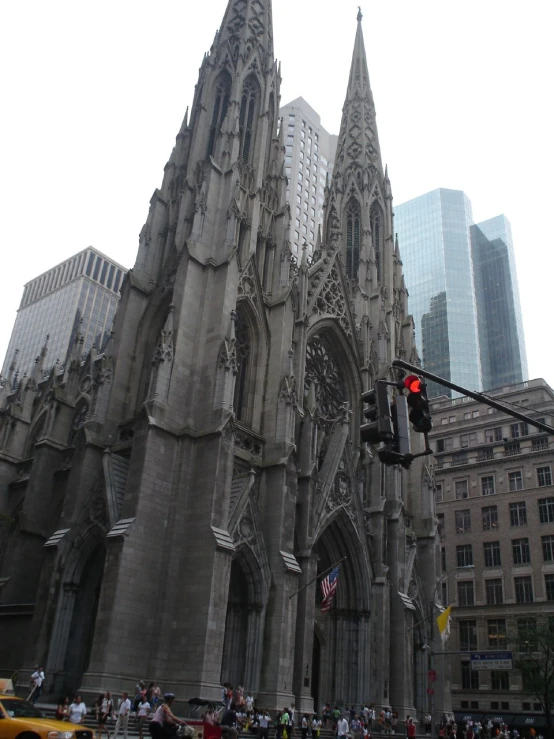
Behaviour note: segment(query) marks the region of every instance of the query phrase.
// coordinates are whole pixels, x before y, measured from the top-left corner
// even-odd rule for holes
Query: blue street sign
[[[490,652],[470,653],[471,665],[472,670],[511,670],[513,666],[513,655],[511,651],[506,651],[504,652]]]

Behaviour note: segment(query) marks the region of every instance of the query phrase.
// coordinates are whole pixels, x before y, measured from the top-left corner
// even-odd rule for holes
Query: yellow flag
[[[448,606],[436,619],[437,624],[441,637],[443,643],[445,643],[448,638],[450,633],[451,606]]]

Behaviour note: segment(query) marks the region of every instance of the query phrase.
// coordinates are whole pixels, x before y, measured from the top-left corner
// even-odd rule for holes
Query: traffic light
[[[413,426],[413,430],[420,433],[428,433],[432,428],[432,420],[427,395],[426,384],[421,378],[415,375],[410,375],[404,379],[404,387],[408,389],[407,403],[409,408],[409,419]]]
[[[397,453],[403,456],[407,455],[411,455],[411,449],[410,434],[408,416],[408,409],[406,397],[402,394],[397,394],[394,399],[392,407],[392,415],[394,427],[394,448]]]
[[[394,437],[394,433],[387,389],[387,385],[384,382],[376,381],[375,388],[362,394],[362,401],[368,404],[368,408],[364,409],[364,415],[368,422],[360,426],[360,435],[362,442],[373,444],[378,444],[382,442],[390,442]]]
[[[379,448],[378,455],[381,462],[386,465],[401,465],[408,470],[414,457],[411,453],[410,435],[408,417],[408,410],[406,398],[402,393],[395,396],[391,405],[391,414],[394,432],[394,438],[388,443]]]

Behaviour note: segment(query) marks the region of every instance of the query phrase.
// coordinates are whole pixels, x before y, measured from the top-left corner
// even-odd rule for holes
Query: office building
[[[30,281],[25,286],[3,366],[2,375],[6,376],[12,365],[20,378],[30,372],[48,337],[45,366],[50,367],[57,361],[64,363],[73,336],[78,332],[83,336],[82,352],[87,352],[95,343],[99,350],[111,328],[119,298],[120,287],[127,270],[92,247],[91,246]]]
[[[510,222],[501,215],[471,226],[471,233],[479,332],[482,376],[484,389],[496,388],[521,382],[527,379],[528,375],[524,336]]]
[[[299,97],[281,108],[280,113],[285,131],[286,155],[285,159],[286,173],[288,179],[287,196],[291,209],[292,217],[290,241],[293,254],[299,255],[305,240],[311,255],[315,245],[318,227],[323,223],[324,190],[327,181],[332,176],[338,137],[327,132],[321,124],[320,117],[303,98]]]
[[[528,377],[525,345],[510,222],[501,215],[474,225],[471,204],[464,192],[441,188],[394,207],[395,220],[416,329],[416,342],[425,368],[464,387],[489,390],[524,381]],[[429,383],[430,396],[457,395],[433,383]]]
[[[423,366],[429,371],[467,388],[482,389],[482,379],[470,231],[473,220],[470,200],[463,192],[441,188],[394,207],[395,227],[398,235],[410,305],[416,328],[416,340]],[[444,394],[444,389],[429,382],[428,389],[431,397]]]
[[[449,399],[443,396],[431,404],[435,428],[431,433],[431,443],[435,453],[434,475],[440,532],[443,577],[438,590],[444,605],[453,603],[451,633],[447,651],[464,653],[451,657],[452,699],[457,718],[500,718],[511,726],[540,728],[545,723],[535,696],[527,693],[517,670],[472,670],[470,654],[511,648],[510,635],[535,623],[547,623],[554,613],[554,437],[482,403],[466,398]],[[494,399],[514,404],[525,414],[553,426],[554,420],[554,392],[541,378],[490,392]]]

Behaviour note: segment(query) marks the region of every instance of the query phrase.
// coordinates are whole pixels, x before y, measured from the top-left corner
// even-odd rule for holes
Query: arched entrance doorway
[[[83,675],[89,664],[98,605],[106,555],[105,542],[105,534],[102,529],[96,527],[87,531],[83,538],[78,535],[73,542],[63,574],[49,646],[46,670],[51,678],[50,687],[51,692],[57,694],[72,694],[80,687]]]
[[[221,683],[229,682],[235,687],[242,685],[255,692],[259,689],[265,612],[262,575],[256,559],[250,548],[245,545],[238,549],[231,566],[221,671]]]
[[[75,589],[73,614],[69,631],[69,635],[64,665],[65,681],[65,688],[70,694],[80,686],[83,674],[87,670],[90,658],[95,624],[99,600],[106,553],[104,546],[98,546],[89,557],[83,569],[79,584]]]
[[[370,667],[369,658],[369,614],[370,574],[356,530],[346,513],[342,510],[321,534],[316,545],[318,560],[318,572],[323,573],[345,556],[345,561],[341,563],[336,594],[330,610],[326,613],[321,612],[322,593],[319,584],[315,591],[316,603],[314,633],[314,658],[312,662],[312,689],[317,710],[326,702],[341,705],[364,704],[368,696]]]
[[[234,686],[245,685],[245,663],[247,647],[248,627],[248,582],[245,574],[238,561],[234,559],[231,566],[231,572],[229,586],[229,594],[225,626],[225,634],[221,675],[221,681],[230,683]]]

